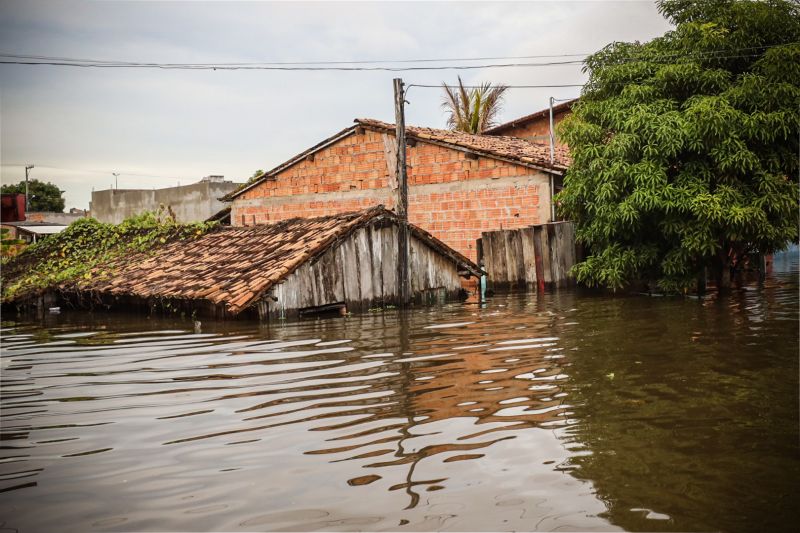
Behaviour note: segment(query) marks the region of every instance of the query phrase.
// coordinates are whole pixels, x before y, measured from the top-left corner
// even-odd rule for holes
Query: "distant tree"
[[[494,120],[501,108],[504,94],[509,87],[502,85],[493,86],[489,83],[483,83],[479,87],[466,89],[459,75],[458,80],[458,87],[453,87],[443,83],[444,99],[442,106],[448,114],[447,126],[452,130],[474,134],[478,134],[496,124]]]
[[[65,205],[65,201],[62,196],[63,192],[56,185],[49,182],[43,182],[36,179],[30,179],[28,182],[28,192],[29,204],[26,209],[29,211],[63,212]],[[19,183],[2,185],[0,188],[1,193],[25,193],[25,181]]]
[[[264,171],[260,169],[257,169],[248,180],[247,183],[248,184],[255,182],[258,179],[264,174]]]
[[[690,289],[707,268],[714,273],[720,290],[730,285],[732,269],[755,253],[770,253],[798,239],[798,149],[800,112],[800,6],[786,0],[749,1],[727,0],[660,0],[657,7],[677,28],[647,43],[613,43],[586,59],[589,80],[571,116],[563,121],[560,133],[570,146],[573,162],[566,175],[564,190],[556,197],[562,214],[575,222],[577,239],[588,247],[587,259],[575,267],[578,280],[591,286],[622,287],[634,279],[654,282],[669,292]]]

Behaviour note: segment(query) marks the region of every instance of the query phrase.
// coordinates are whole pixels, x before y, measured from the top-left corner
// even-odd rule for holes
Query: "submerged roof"
[[[273,286],[283,280],[303,264],[317,257],[359,228],[379,219],[397,221],[396,215],[381,205],[366,210],[310,219],[296,218],[272,224],[243,227],[224,227],[193,240],[175,241],[164,246],[153,255],[128,257],[123,262],[112,266],[113,273],[109,279],[99,279],[80,289],[115,295],[127,295],[145,298],[166,298],[206,300],[217,305],[223,305],[232,314],[237,314],[255,302]],[[479,276],[480,268],[465,257],[420,228],[410,225],[411,233],[441,254],[451,259],[461,269]]]
[[[549,116],[550,109],[549,107],[539,111],[487,129],[482,132],[485,135],[496,135],[500,134],[504,131],[527,123],[536,120]],[[557,105],[552,108],[554,114],[570,110],[572,106],[577,100],[576,98]]]
[[[570,165],[569,151],[563,147],[556,147],[554,160],[551,164],[549,147],[519,138],[493,135],[478,135],[449,130],[412,126],[406,126],[406,138],[425,142],[529,167],[561,174]],[[224,201],[229,201],[292,166],[304,160],[309,156],[355,133],[359,127],[395,135],[395,125],[372,119],[354,119],[356,124],[340,131],[265,173],[255,180],[221,198]]]

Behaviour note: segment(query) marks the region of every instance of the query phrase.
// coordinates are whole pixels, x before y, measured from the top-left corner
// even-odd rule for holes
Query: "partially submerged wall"
[[[363,311],[370,308],[398,304],[398,284],[397,257],[398,227],[393,224],[375,224],[358,230],[343,242],[327,251],[315,261],[304,264],[267,294],[260,312],[273,318],[295,315],[299,312],[340,304],[349,311]],[[419,302],[438,301],[457,297],[461,291],[461,279],[456,265],[415,237],[410,236],[409,268],[412,297]]]
[[[484,233],[481,238],[481,260],[487,275],[487,288],[494,290],[529,290],[568,286],[574,284],[575,280],[569,273],[577,258],[573,222],[557,222],[519,229],[489,232]]]

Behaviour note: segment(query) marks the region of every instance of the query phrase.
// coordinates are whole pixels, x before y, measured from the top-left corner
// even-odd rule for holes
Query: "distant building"
[[[484,135],[517,137],[535,143],[549,145],[550,127],[550,107],[493,127],[483,131]],[[563,119],[571,113],[571,107],[578,100],[570,100],[553,107],[553,117],[554,127],[558,125]],[[555,144],[559,147],[567,147],[556,135]]]
[[[87,211],[72,208],[69,213],[57,212],[34,212],[30,211],[26,213],[26,221],[35,222],[49,223],[57,225],[68,225],[81,218],[88,216]]]
[[[1,195],[0,206],[0,221],[5,222],[17,222],[26,220],[25,207],[25,195],[20,193],[4,193]]]
[[[42,239],[54,234],[59,233],[68,227],[66,224],[58,224],[47,222],[37,222],[29,221],[1,222],[0,227],[9,230],[8,238],[22,240],[29,244],[35,243]]]
[[[93,192],[90,207],[91,216],[101,222],[120,223],[125,219],[139,214],[145,211],[156,211],[162,207],[173,213],[177,222],[184,223],[204,221],[227,206],[218,199],[237,189],[242,184],[224,180],[223,176],[211,175],[194,184],[160,189],[112,189]]]

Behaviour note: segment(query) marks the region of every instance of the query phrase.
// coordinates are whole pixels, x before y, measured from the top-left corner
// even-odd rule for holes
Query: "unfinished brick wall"
[[[475,244],[482,231],[523,227],[549,221],[549,177],[528,167],[484,157],[472,159],[463,151],[417,141],[407,152],[409,187],[409,220],[430,232],[441,240],[473,260],[477,259]],[[389,209],[394,208],[395,192],[390,187],[385,140],[381,133],[365,130],[344,138],[285,170],[236,198],[232,207],[232,225],[247,225],[279,221],[295,217],[316,217],[357,210],[383,203]]]
[[[488,133],[491,135],[511,136],[542,144],[549,144],[549,112],[543,116],[532,119],[514,126],[509,126],[498,131]],[[562,110],[554,114],[554,125],[557,126],[564,118],[570,114],[570,110]],[[556,135],[556,145],[564,147],[567,146]]]

